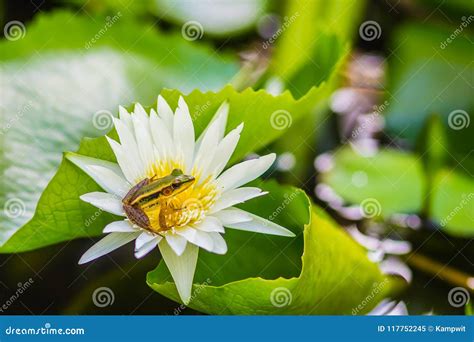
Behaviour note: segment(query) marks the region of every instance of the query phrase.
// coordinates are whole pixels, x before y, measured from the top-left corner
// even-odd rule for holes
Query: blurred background
[[[32,216],[37,199],[59,165],[62,150],[76,150],[81,136],[102,136],[107,128],[98,119],[102,111],[115,113],[118,104],[153,103],[162,88],[217,90],[229,83],[239,90],[251,87],[277,94],[289,90],[295,98],[311,97],[313,88],[324,85],[325,92],[314,97],[314,109],[303,119],[292,123],[289,132],[269,149],[279,152],[272,173],[279,181],[301,187],[336,219],[384,271],[402,276],[408,285],[397,297],[384,300],[373,314],[463,314],[469,311],[468,298],[474,294],[474,126],[472,122],[474,77],[473,56],[474,4],[471,0],[276,1],[106,0],[11,0],[0,2],[0,20],[4,29],[0,54],[2,127],[2,204],[6,193],[25,185],[29,194],[24,210]],[[200,314],[168,300],[147,287],[143,275],[157,265],[158,255],[136,261],[128,249],[119,249],[106,258],[79,267],[78,258],[91,244],[90,239],[81,239],[25,253],[0,255],[0,303],[10,301],[6,314]],[[95,290],[105,285],[114,289],[114,305],[99,308],[90,300]],[[0,236],[4,241],[23,219],[14,217],[1,227]],[[39,146],[34,142],[45,141],[37,125],[55,127],[56,133]],[[13,128],[20,118],[33,118],[34,125]],[[12,301],[8,299],[20,288],[23,295]],[[13,175],[5,172],[13,163],[18,172]],[[10,146],[23,143],[21,151]],[[31,143],[24,144],[26,135]]]

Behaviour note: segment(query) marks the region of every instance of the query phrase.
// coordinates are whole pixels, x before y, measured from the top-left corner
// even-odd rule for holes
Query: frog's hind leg
[[[142,228],[146,229],[151,230],[150,221],[146,214],[140,209],[133,206],[124,204],[123,207],[126,214],[128,218],[132,223],[137,225]]]

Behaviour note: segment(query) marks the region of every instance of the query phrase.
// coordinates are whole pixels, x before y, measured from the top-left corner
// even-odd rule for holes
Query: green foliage
[[[367,259],[366,252],[347,235],[318,207],[311,208],[311,203],[303,191],[290,187],[281,186],[273,182],[258,184],[271,194],[248,202],[245,209],[267,218],[271,219],[293,231],[298,236],[290,240],[284,238],[239,231],[226,230],[226,239],[230,245],[227,255],[217,255],[200,251],[190,307],[209,314],[362,314],[367,312],[377,304],[384,296],[393,291],[396,283],[382,275],[376,265]],[[177,291],[165,264],[161,262],[158,268],[148,274],[147,282],[153,289],[175,301],[179,301]],[[347,297],[340,293],[351,293]]]
[[[165,86],[187,91],[197,88],[220,89],[237,72],[238,66],[235,60],[224,55],[216,56],[209,47],[195,45],[183,39],[180,34],[165,35],[116,14],[107,20],[102,17],[92,19],[63,12],[58,12],[40,17],[27,28],[27,33],[23,39],[15,41],[0,41],[0,69],[2,101],[1,114],[2,125],[0,151],[2,155],[0,162],[2,189],[0,193],[0,208],[10,199],[17,201],[25,209],[23,215],[6,215],[4,210],[0,211],[0,246],[13,232],[32,218],[39,198],[60,163],[62,151],[77,149],[82,136],[102,136],[111,123],[109,111],[116,111],[119,104],[127,104],[133,101],[149,104],[155,101],[158,93]],[[59,214],[52,213],[41,218],[45,225]],[[88,187],[91,183],[75,183],[77,179],[73,177],[68,181],[80,187]],[[43,202],[43,210],[47,210],[47,203]],[[61,212],[68,208],[65,203]]]
[[[391,57],[389,67],[390,79],[388,100],[390,104],[387,115],[388,131],[398,136],[414,142],[429,115],[435,113],[441,115],[443,123],[448,127],[448,118],[450,113],[455,110],[463,110],[470,113],[474,107],[474,99],[471,95],[472,88],[468,77],[463,76],[473,72],[472,59],[472,47],[470,43],[473,39],[466,29],[462,30],[449,27],[443,28],[425,24],[407,24],[402,26],[396,31],[392,49],[397,52]],[[470,140],[464,140],[463,144],[467,144]],[[454,39],[449,38],[454,35]]]
[[[470,237],[474,236],[474,183],[470,177],[464,175],[448,169],[438,171],[435,177],[431,189],[430,215],[436,222],[440,223],[443,229],[453,235],[466,237]]]
[[[334,167],[328,172],[322,174],[322,180],[329,185],[341,196],[350,203],[361,204],[365,199],[373,198],[380,203],[380,214],[387,216],[396,213],[415,213],[421,211],[426,185],[421,162],[415,156],[393,150],[382,150],[373,156],[365,157],[357,153],[349,147],[345,147],[336,151],[334,158]]]
[[[363,157],[346,146],[335,152],[333,168],[321,175],[323,181],[328,184],[345,200],[350,203],[361,204],[365,199],[374,198],[380,203],[380,213],[384,218],[396,213],[425,213],[438,224],[445,231],[455,236],[468,237],[474,235],[474,181],[463,173],[442,166],[436,159],[430,164],[431,168],[427,170],[423,168],[420,157],[416,155],[389,149],[380,150],[374,157]],[[436,150],[434,146],[432,152],[436,157]],[[361,183],[361,179],[366,180],[366,184]]]
[[[355,25],[357,25],[365,5],[365,1],[347,0],[338,0],[329,2],[318,0],[310,1],[295,0],[288,1],[285,11],[285,19],[281,36],[277,39],[275,55],[272,60],[272,71],[290,85],[291,78],[300,71],[301,76],[305,76],[302,70],[312,70],[315,74],[318,69],[324,73],[325,66],[318,57],[325,52],[320,49],[329,49],[334,42],[325,41],[329,35],[339,40],[339,44],[344,45],[350,40]]]
[[[348,0],[338,0],[329,2],[318,0],[311,1],[297,0],[291,0],[286,3],[283,25],[275,42],[275,50],[270,63],[269,74],[275,76],[297,97],[307,93],[315,85],[324,83],[327,91],[326,100],[338,85],[343,68],[348,55],[352,37],[355,27],[361,19],[365,5],[365,1]],[[284,141],[277,142],[274,147],[277,152],[292,152],[297,162],[294,169],[285,177],[290,181],[298,182],[308,177],[308,170],[314,156],[314,149],[307,147],[314,145],[323,126],[328,111],[327,102],[323,101],[315,96],[313,112],[304,117],[298,126],[294,126],[287,134],[288,141],[292,141],[291,147]]]

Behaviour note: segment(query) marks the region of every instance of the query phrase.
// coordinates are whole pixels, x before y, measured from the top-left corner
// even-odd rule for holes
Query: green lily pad
[[[348,147],[341,148],[334,154],[333,167],[321,174],[321,180],[330,186],[348,203],[360,205],[362,210],[367,209],[367,217],[380,216],[386,218],[393,214],[400,213],[424,213],[438,224],[443,230],[452,235],[463,237],[474,236],[474,183],[471,177],[462,172],[442,165],[443,157],[438,155],[440,151],[433,145],[430,151],[426,153],[427,159],[423,168],[422,159],[414,154],[388,149],[379,150],[373,157],[363,157]]]
[[[360,314],[367,312],[395,288],[392,280],[382,275],[377,265],[369,261],[363,248],[356,243],[319,207],[311,207],[310,201],[303,191],[287,186],[281,186],[274,182],[268,182],[257,185],[270,194],[246,203],[245,209],[272,220],[294,232],[297,236],[292,239],[226,229],[225,237],[229,248],[226,255],[217,255],[200,251],[191,300],[189,306],[196,310],[210,314]],[[147,275],[147,283],[156,291],[178,302],[179,296],[165,263],[161,262],[158,267]],[[340,295],[349,292],[350,296]]]
[[[159,91],[165,86],[187,91],[197,88],[210,89],[221,89],[239,69],[236,60],[223,55],[215,56],[209,47],[195,45],[185,40],[180,34],[166,35],[148,27],[132,22],[124,15],[116,14],[108,19],[103,17],[87,18],[64,12],[57,12],[52,14],[39,15],[35,21],[26,25],[25,37],[15,41],[4,40],[0,42],[0,69],[2,104],[0,111],[0,171],[1,175],[0,198],[0,214],[0,245],[6,241],[15,231],[33,217],[39,198],[61,161],[61,152],[68,150],[76,150],[83,136],[101,136],[111,127],[111,111],[115,112],[120,104],[128,104],[133,101],[149,104],[154,102]],[[50,214],[51,219],[59,214]],[[76,181],[72,174],[71,183]]]
[[[464,117],[470,116],[474,107],[474,99],[471,95],[472,89],[470,78],[474,70],[472,63],[472,35],[465,29],[455,32],[456,27],[440,27],[431,25],[410,23],[401,26],[396,32],[392,45],[395,52],[390,60],[389,67],[390,78],[389,93],[394,98],[388,98],[390,105],[386,115],[388,132],[414,143],[424,124],[429,115],[435,113],[440,115],[444,124],[449,127],[449,115],[455,111],[460,110],[465,112]],[[456,130],[455,133],[468,132],[466,127],[464,130]],[[464,140],[461,144],[469,144],[469,140]],[[472,150],[472,143],[469,148],[465,150]]]
[[[16,252],[25,251],[80,237],[100,235],[103,227],[114,219],[113,215],[104,213],[79,199],[80,195],[101,189],[88,176],[70,162],[63,160],[56,174],[46,188],[39,201],[33,218],[23,226],[0,248],[0,252]],[[194,123],[197,137],[208,124],[219,106],[225,101],[229,102],[230,109],[227,129],[231,129],[243,122],[245,126],[236,150],[230,162],[238,161],[251,152],[256,152],[286,132],[289,128],[279,125],[277,115],[281,119],[296,120],[308,111],[308,100],[304,97],[296,101],[288,91],[278,96],[273,96],[262,90],[256,91],[249,89],[239,93],[229,86],[216,93],[212,92],[204,93],[198,90],[183,96],[189,107]],[[78,153],[83,155],[111,161],[116,160],[104,136],[96,139],[83,139]],[[181,93],[176,90],[165,90],[161,93],[174,109]]]
[[[417,213],[422,210],[424,197],[426,189],[426,182],[421,161],[414,155],[394,150],[387,149],[378,151],[374,156],[366,157],[359,154],[349,147],[344,147],[334,152],[334,165],[329,171],[322,173],[321,180],[329,185],[347,202],[362,205],[372,203],[374,207],[373,215],[389,216],[396,213]]]
[[[455,171],[447,169],[443,169],[438,172],[434,178],[432,188],[430,208],[430,216],[441,225],[442,229],[453,235],[464,237],[470,237],[474,235],[474,183],[471,178]]]

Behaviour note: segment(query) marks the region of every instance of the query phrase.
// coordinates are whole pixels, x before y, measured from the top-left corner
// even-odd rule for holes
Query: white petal
[[[125,108],[121,106],[119,106],[119,117],[121,121],[125,123],[128,128],[132,131],[133,130],[133,126],[131,118],[131,116]]]
[[[137,182],[141,178],[144,173],[144,170],[139,168],[139,165],[135,164],[135,159],[129,154],[127,152],[119,143],[112,139],[106,137],[116,157],[118,163],[124,175],[128,181],[133,184]]]
[[[120,232],[124,233],[125,232],[140,232],[140,230],[132,225],[127,220],[123,220],[121,221],[117,221],[110,223],[104,228],[103,233],[107,233]]]
[[[216,149],[215,154],[212,161],[209,165],[205,173],[206,175],[213,174],[215,178],[220,174],[225,167],[229,161],[237,145],[240,138],[240,134],[243,130],[244,124],[242,123],[223,138]]]
[[[222,120],[223,120],[223,116],[221,116],[215,120],[201,136],[204,136],[199,146],[194,163],[194,167],[202,171],[207,169],[209,164],[211,163],[214,157],[216,148],[217,148],[219,141],[219,132]]]
[[[206,232],[215,232],[224,233],[225,231],[223,226],[221,222],[218,218],[210,216],[206,216],[200,223],[193,227],[197,229]]]
[[[212,252],[218,254],[225,254],[227,251],[227,245],[223,237],[218,233],[209,233],[209,235],[213,240],[213,245]]]
[[[157,109],[159,116],[163,121],[167,128],[168,132],[173,132],[173,112],[166,100],[160,95],[158,97],[157,105]]]
[[[141,249],[141,247],[142,247],[149,242],[155,239],[158,235],[145,231],[147,232],[142,232],[137,238],[135,242],[135,250],[137,251]]]
[[[134,116],[139,119],[139,120],[145,124],[149,123],[148,122],[148,116],[145,110],[141,104],[137,103],[136,102],[134,109]],[[136,136],[137,138],[139,137],[137,136]]]
[[[215,121],[218,121],[218,125],[217,132],[218,142],[220,142],[224,136],[228,116],[229,108],[229,103],[226,101],[221,104],[221,105],[217,110],[210,122],[205,129],[198,139],[196,143],[198,146],[200,145],[202,140],[207,132],[211,126]]]
[[[227,192],[223,193],[210,210],[210,214],[230,207],[237,204],[242,203],[250,199],[261,196],[267,194],[267,192],[262,192],[261,189],[254,187],[244,187],[240,188],[234,189]]]
[[[122,204],[121,198],[118,197],[109,193],[99,192],[91,192],[80,196],[80,199],[86,202],[91,204],[100,209],[113,214],[121,216],[125,216]]]
[[[146,243],[137,250],[135,250],[135,256],[138,260],[139,259],[143,257],[154,249],[162,238],[163,237],[158,236],[154,236],[156,237],[152,240]]]
[[[224,137],[225,131],[229,110],[229,103],[225,100],[217,110],[214,117],[217,122],[218,119],[219,123],[219,129],[218,134],[219,142]]]
[[[84,264],[111,252],[112,251],[120,247],[133,240],[137,237],[139,233],[134,232],[132,233],[111,233],[106,236],[94,245],[88,250],[84,254],[79,261],[79,264]]]
[[[191,171],[194,154],[195,142],[194,126],[187,105],[182,97],[180,97],[174,117],[173,132],[173,140],[176,147],[177,154],[182,157],[185,167],[184,173],[188,173]]]
[[[232,224],[251,221],[252,217],[246,212],[242,210],[235,208],[230,208],[219,211],[211,215],[219,219],[224,226],[227,226]]]
[[[176,234],[166,234],[165,236],[166,240],[171,248],[173,249],[175,253],[179,256],[184,252],[187,242],[186,238]]]
[[[186,248],[182,255],[178,257],[165,240],[160,240],[159,247],[161,254],[174,280],[180,297],[184,304],[188,304],[191,298],[191,292],[197,261],[199,249],[198,247],[192,244],[187,244]]]
[[[233,209],[237,210],[242,211],[251,217],[251,221],[229,224],[225,224],[226,227],[240,230],[275,235],[293,237],[296,235],[289,230],[275,223],[260,217],[236,208]]]
[[[141,159],[142,159],[145,169],[147,169],[153,164],[154,160],[153,142],[150,131],[150,127],[148,117],[145,118],[145,120],[135,117],[136,113],[132,118],[134,125],[135,134]]]
[[[270,168],[274,161],[276,156],[274,153],[252,160],[248,160],[235,165],[229,169],[223,172],[217,179],[218,186],[222,192],[228,191],[234,189],[251,181],[255,179],[261,175]]]
[[[169,131],[165,123],[162,118],[158,117],[154,111],[151,111],[150,116],[150,125],[153,141],[159,153],[160,158],[166,159],[169,157],[174,156],[175,152],[175,148],[172,136],[173,132]]]
[[[190,242],[209,251],[211,251],[213,247],[213,241],[209,234],[209,233],[190,227],[184,227],[176,230],[176,234],[180,235],[185,238]]]
[[[125,123],[120,120],[114,118],[114,125],[120,140],[120,143],[124,151],[130,160],[132,160],[134,164],[138,166],[139,169],[143,169],[143,163],[140,157],[139,152],[138,146],[134,135],[132,131],[125,125]]]
[[[72,153],[67,153],[66,158],[68,159],[80,168],[87,174],[100,186],[107,192],[123,198],[131,187],[131,185],[126,180],[124,175],[116,163],[105,161]]]

